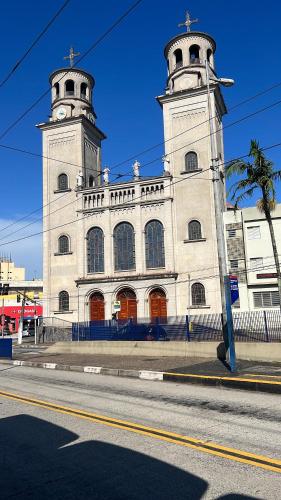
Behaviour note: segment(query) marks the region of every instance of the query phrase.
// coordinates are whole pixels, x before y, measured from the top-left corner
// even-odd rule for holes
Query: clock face
[[[60,120],[65,118],[67,113],[66,114],[66,109],[63,107],[59,107],[56,113],[56,118]]]

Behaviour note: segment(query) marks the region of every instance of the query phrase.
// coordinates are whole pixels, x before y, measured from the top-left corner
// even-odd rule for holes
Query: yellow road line
[[[260,384],[268,384],[281,385],[281,381],[264,380],[251,378],[231,377],[220,376],[216,376],[198,375],[186,373],[167,372],[163,372],[163,375],[176,376],[186,377],[193,378],[202,379],[219,380],[223,381],[224,380],[230,381],[247,382],[257,382]]]
[[[266,376],[268,378],[273,378],[280,379],[280,383],[281,381],[281,374],[279,375],[270,375],[260,374],[256,373],[256,374],[251,373],[247,373],[246,376],[255,377],[259,377]]]
[[[0,390],[0,397],[11,399],[15,401],[28,404],[90,421],[96,423],[132,432],[175,444],[191,448],[202,452],[258,467],[275,472],[281,473],[281,460],[271,458],[220,445],[214,442],[201,440],[164,430],[138,424],[128,421],[118,419],[61,405]]]

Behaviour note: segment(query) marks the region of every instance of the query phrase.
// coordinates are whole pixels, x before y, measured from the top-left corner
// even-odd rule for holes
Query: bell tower
[[[215,60],[216,44],[214,39],[208,34],[190,29],[192,24],[199,21],[191,19],[187,12],[185,22],[178,25],[186,28],[185,32],[177,35],[168,42],[164,50],[164,55],[167,62],[168,72],[165,93],[157,98],[163,112],[165,148],[165,157],[169,163],[170,174],[175,178],[173,185],[174,227],[175,258],[178,266],[179,280],[183,283],[178,287],[179,303],[182,297],[186,297],[186,290],[189,286],[189,307],[193,308],[192,301],[192,286],[195,282],[204,286],[206,298],[206,308],[211,307],[213,311],[219,311],[221,302],[218,271],[217,229],[216,225],[213,168],[219,164],[220,173],[216,186],[219,190],[222,211],[224,206],[225,192],[223,173],[224,152],[223,147],[222,116],[226,113],[226,108],[220,88],[223,79],[218,79],[215,72]],[[197,237],[191,235],[190,227],[194,227],[195,223],[198,230]],[[213,274],[213,279],[204,278]]]
[[[84,243],[79,236],[79,224],[74,224],[79,215],[77,211],[83,190],[101,185],[101,143],[105,136],[101,130],[96,126],[96,116],[92,105],[93,90],[95,82],[93,77],[84,70],[73,67],[74,52],[72,48],[68,57],[70,61],[70,67],[56,70],[51,74],[49,79],[51,86],[51,113],[48,121],[37,125],[42,130],[43,140],[43,269],[44,295],[52,298],[46,302],[44,315],[48,316],[49,311],[58,311],[58,293],[62,290],[67,291],[70,297],[74,297],[77,292],[73,278],[78,271],[79,263],[77,247]],[[64,316],[67,321],[73,321],[73,307],[70,302],[69,309]],[[61,252],[60,240],[62,236],[67,238],[67,251]],[[65,272],[66,269],[73,269],[72,280],[70,272]]]

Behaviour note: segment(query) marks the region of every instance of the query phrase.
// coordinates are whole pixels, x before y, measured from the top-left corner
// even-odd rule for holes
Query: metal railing
[[[39,343],[50,343],[60,341],[72,341],[72,323],[68,321],[55,317],[42,317],[38,326],[38,337]]]
[[[81,322],[72,324],[72,341],[94,340],[98,340],[171,341],[186,341],[190,342],[207,341],[214,341],[219,342],[223,341],[222,322],[222,318],[221,314],[202,314],[200,315],[193,315],[163,318],[156,318],[152,321],[149,319],[132,319],[123,321],[113,320]],[[281,314],[279,310],[239,312],[233,312],[234,337],[236,342],[281,342]]]

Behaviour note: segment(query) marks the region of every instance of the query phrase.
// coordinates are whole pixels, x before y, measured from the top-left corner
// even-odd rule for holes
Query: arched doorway
[[[89,302],[90,306],[90,320],[93,321],[103,321],[105,318],[104,302],[104,298],[103,294],[99,292],[96,292],[91,295]]]
[[[132,318],[137,318],[137,303],[136,296],[134,292],[134,291],[129,288],[124,288],[117,293],[117,301],[120,301],[121,305],[121,309],[118,313],[118,319],[124,320]]]
[[[167,316],[167,301],[165,292],[161,289],[160,288],[156,288],[151,291],[149,295],[150,313],[150,317],[152,321],[156,319],[156,318],[160,318],[166,320]]]

